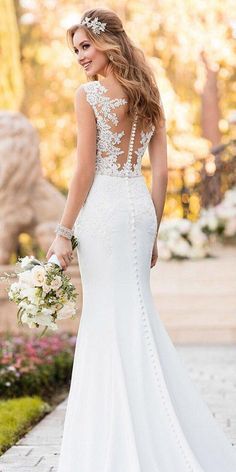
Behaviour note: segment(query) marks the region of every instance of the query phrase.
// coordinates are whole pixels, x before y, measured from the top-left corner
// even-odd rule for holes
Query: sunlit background
[[[115,10],[121,17],[128,34],[144,51],[155,72],[167,119],[169,182],[163,218],[184,218],[196,223],[202,215],[201,211],[222,202],[226,192],[235,186],[236,73],[235,69],[236,37],[236,18],[233,0],[218,0],[200,1],[181,0],[149,1],[136,0],[131,2],[104,1],[102,6]],[[44,177],[66,195],[74,164],[76,139],[76,128],[74,110],[74,96],[76,88],[87,80],[66,42],[66,29],[80,20],[81,13],[88,8],[100,6],[100,2],[87,2],[72,0],[1,0],[1,62],[2,72],[0,80],[1,95],[0,104],[1,109],[18,110],[27,116],[39,133],[40,141],[40,156]],[[148,155],[144,156],[142,170],[149,188],[151,180],[150,166]],[[22,234],[19,239],[27,243],[27,234]],[[226,222],[215,222],[215,226],[220,227]],[[236,198],[231,193],[231,200]]]
[[[87,79],[66,42],[66,29],[79,21],[83,10],[96,7],[109,7],[118,13],[128,34],[144,52],[155,73],[165,111],[168,143],[168,186],[164,212],[158,235],[158,261],[151,273],[153,298],[166,328],[175,343],[185,344],[190,374],[199,384],[215,416],[219,418],[232,441],[236,444],[235,411],[236,396],[235,361],[236,322],[235,286],[236,210],[236,20],[235,0],[143,0],[90,2],[74,0],[0,0],[0,275],[6,270],[13,272],[17,258],[32,254],[42,261],[54,237],[54,230],[63,210],[75,163],[76,129],[74,106],[75,90]],[[0,455],[67,396],[68,392],[79,320],[60,320],[60,332],[38,340],[39,330],[17,324],[17,311],[0,283]],[[60,406],[60,420],[51,421],[47,432],[25,441],[31,450],[19,454],[19,448],[2,461],[4,470],[12,470],[14,457],[18,457],[15,471],[29,465],[31,460],[43,467],[43,449],[54,465],[58,457],[53,445],[59,448],[63,410]],[[78,290],[80,314],[82,309],[82,288],[78,262],[75,257],[68,271],[72,281]],[[151,185],[150,163],[147,153],[143,160],[142,170],[149,190]],[[216,343],[215,349],[206,345]]]

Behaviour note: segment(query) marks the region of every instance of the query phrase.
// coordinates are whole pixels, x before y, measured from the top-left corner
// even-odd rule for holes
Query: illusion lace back
[[[154,126],[145,133],[136,118],[132,123],[127,114],[127,100],[123,97],[115,97],[98,80],[83,85],[87,100],[93,110],[96,120],[96,172],[91,188],[76,220],[74,230],[79,242],[77,251],[83,290],[83,305],[76,345],[69,397],[67,406],[58,472],[236,472],[236,453],[191,380],[162,322],[155,306],[150,288],[150,264],[157,227],[155,207],[141,171],[141,163],[145,150],[153,135]]]
[[[97,123],[97,155],[96,170],[98,173],[117,176],[141,176],[141,161],[155,128],[152,124],[149,131],[145,133],[143,130],[136,130],[137,119],[134,124],[127,120],[127,107],[123,106],[128,104],[127,99],[123,98],[116,98],[112,99],[106,95],[107,89],[98,81],[85,84],[84,88],[86,92],[87,99],[94,111]],[[129,154],[130,150],[129,145],[132,145],[133,151],[132,155]],[[130,141],[130,133],[131,135],[131,144]],[[130,159],[126,158],[130,155]]]

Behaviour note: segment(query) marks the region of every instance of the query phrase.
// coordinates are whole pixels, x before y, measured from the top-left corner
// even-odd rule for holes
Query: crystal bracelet
[[[73,230],[70,229],[60,224],[57,224],[55,231],[55,233],[57,233],[59,235],[71,240],[71,239],[73,235]]]

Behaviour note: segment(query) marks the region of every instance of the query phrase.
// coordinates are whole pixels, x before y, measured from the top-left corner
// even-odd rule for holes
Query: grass
[[[51,407],[38,396],[30,397],[24,397],[0,401],[0,455],[11,446],[17,442],[24,434],[30,430],[32,426],[40,420],[45,414],[51,410]]]

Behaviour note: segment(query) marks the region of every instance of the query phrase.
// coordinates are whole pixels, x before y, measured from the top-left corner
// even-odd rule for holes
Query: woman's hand
[[[56,255],[60,263],[63,270],[66,270],[71,261],[73,257],[72,245],[71,240],[59,235],[57,235],[50,247],[46,255],[47,260],[51,257],[52,253]]]
[[[156,237],[154,242],[152,254],[151,263],[151,268],[156,264],[158,257],[157,239],[157,237]]]

